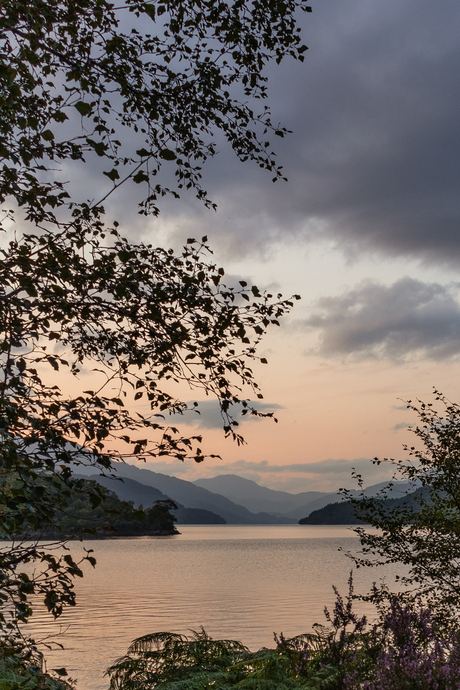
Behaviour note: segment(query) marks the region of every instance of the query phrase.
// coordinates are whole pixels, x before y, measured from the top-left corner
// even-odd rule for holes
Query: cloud
[[[274,465],[270,464],[266,461],[253,462],[242,460],[224,464],[219,464],[219,473],[231,471],[237,474],[250,471],[260,474],[272,473],[277,474],[288,474],[292,473],[299,474],[317,475],[330,474],[336,475],[345,473],[349,475],[353,468],[371,465],[370,459],[366,458],[362,458],[351,461],[346,459],[328,459],[316,462],[287,464],[283,465]]]
[[[412,427],[412,424],[411,424],[403,422],[396,424],[393,428],[393,430],[396,431],[404,429],[407,429]]]
[[[215,138],[220,153],[203,167],[203,184],[218,207],[218,214],[206,210],[193,194],[185,192],[181,201],[167,197],[162,202],[160,219],[136,216],[137,204],[145,190],[135,185],[126,185],[106,201],[107,216],[122,221],[122,232],[136,238],[177,246],[184,238],[207,234],[220,255],[266,257],[279,243],[306,242],[328,239],[348,253],[370,252],[457,264],[460,253],[460,207],[457,200],[460,183],[460,90],[457,83],[460,70],[460,43],[458,39],[460,4],[457,0],[445,0],[435,6],[428,0],[388,0],[384,2],[325,0],[313,3],[313,13],[303,16],[305,43],[310,47],[303,64],[289,61],[267,67],[269,98],[275,124],[279,121],[294,133],[272,143],[290,183],[271,183],[271,176],[250,162],[241,163],[219,133]],[[61,176],[71,179],[77,197],[98,199],[108,190],[102,162],[95,156],[88,165],[72,162],[72,171],[65,165]],[[167,186],[173,183],[165,165],[158,179]],[[122,133],[129,146],[136,147],[133,132]],[[255,112],[261,109],[261,102],[254,103]]]
[[[214,476],[218,474],[233,473],[251,479],[250,473],[257,473],[260,477],[259,484],[275,489],[296,493],[313,490],[324,491],[336,491],[341,487],[356,488],[356,482],[352,477],[353,472],[361,475],[365,486],[390,480],[394,472],[394,467],[389,463],[376,464],[369,458],[358,458],[351,460],[340,458],[336,459],[331,458],[311,463],[298,463],[282,465],[271,465],[265,461],[257,462],[249,462],[242,460],[213,467],[213,472],[208,472],[206,476]]]
[[[293,130],[293,134],[275,144],[279,161],[284,164],[289,183],[272,184],[269,177],[249,163],[240,164],[223,144],[219,156],[209,163],[205,181],[211,196],[218,204],[218,214],[206,213],[190,199],[166,208],[175,233],[184,237],[198,227],[231,255],[264,254],[278,242],[331,239],[349,253],[368,252],[414,257],[422,260],[457,263],[460,253],[460,207],[457,200],[460,183],[460,90],[457,83],[460,70],[460,43],[458,39],[460,4],[455,0],[447,0],[435,7],[427,0],[389,0],[383,4],[357,0],[347,3],[328,0],[314,4],[313,13],[305,18],[305,39],[309,47],[304,65],[287,62],[268,71],[270,96],[274,117]]]
[[[374,464],[369,458],[359,458],[354,460],[340,459],[331,459],[310,463],[298,463],[283,465],[271,465],[266,461],[254,462],[243,460],[227,463],[221,462],[211,465],[207,463],[198,464],[194,463],[158,462],[147,462],[143,467],[150,470],[192,481],[202,478],[208,478],[226,474],[234,474],[255,481],[261,485],[270,488],[296,493],[313,490],[320,491],[336,491],[341,487],[355,488],[356,483],[352,478],[353,469],[362,476],[366,487],[384,481],[388,481],[393,475],[393,466],[389,463]]]
[[[194,426],[203,429],[215,429],[222,428],[224,423],[220,410],[218,402],[214,400],[199,401],[196,411],[192,409],[179,416],[176,423]],[[253,421],[260,421],[260,418],[249,413],[243,416],[241,414],[243,409],[242,405],[233,405],[231,410],[234,418],[240,424]],[[284,408],[277,404],[259,402],[251,403],[256,410],[262,413],[271,413]],[[193,408],[193,402],[188,402],[188,406]]]
[[[303,327],[320,330],[320,341],[316,352],[327,357],[348,356],[360,359],[371,358],[401,361],[415,356],[426,359],[440,361],[450,358],[457,358],[460,353],[460,304],[457,297],[458,284],[445,286],[434,283],[429,284],[406,277],[389,286],[380,285],[370,281],[364,281],[355,288],[339,296],[321,298],[317,303],[317,311],[303,322]]]

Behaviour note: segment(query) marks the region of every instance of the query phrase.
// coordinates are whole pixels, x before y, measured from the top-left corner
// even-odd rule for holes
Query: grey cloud
[[[317,352],[325,357],[348,356],[355,358],[388,358],[397,362],[413,356],[440,361],[460,355],[460,306],[457,296],[458,285],[442,286],[438,284],[426,284],[410,278],[403,278],[389,287],[366,281],[341,296],[321,298],[317,303],[318,311],[303,322],[303,327],[320,329],[320,342]]]
[[[106,202],[108,217],[122,220],[122,233],[154,242],[177,244],[188,236],[209,235],[211,244],[229,255],[267,255],[280,242],[331,239],[348,252],[378,252],[457,264],[460,254],[460,117],[460,44],[458,34],[460,3],[456,0],[445,0],[435,6],[428,0],[372,2],[368,0],[313,0],[313,13],[305,16],[305,41],[309,47],[304,64],[289,61],[267,69],[273,118],[294,131],[284,140],[275,139],[274,147],[290,181],[271,184],[270,175],[249,163],[237,162],[229,146],[216,136],[220,153],[203,167],[203,183],[218,206],[218,214],[205,210],[192,194],[184,193],[182,200],[164,199],[160,219],[144,219],[135,213],[141,189],[129,184]],[[81,194],[97,198],[104,192],[99,160],[84,168],[75,184]],[[168,184],[168,169],[165,165],[161,181]]]
[[[204,429],[213,429],[222,428],[224,423],[217,401],[213,400],[199,401],[196,411],[190,410],[177,417],[177,424],[185,424],[195,426]],[[240,415],[243,409],[241,405],[234,405],[232,408],[234,417],[239,424],[252,421],[258,421],[260,418],[249,413],[244,416]],[[281,405],[259,402],[250,404],[261,413],[268,413],[283,409]],[[189,407],[193,407],[193,403],[188,403]]]
[[[210,466],[205,463],[199,464],[193,463],[161,462],[155,463],[149,462],[141,466],[156,472],[160,472],[173,476],[179,476],[190,481],[205,477],[210,477],[230,473],[255,481],[264,486],[275,489],[296,493],[309,490],[328,491],[336,491],[342,486],[350,488],[356,488],[355,483],[351,476],[353,469],[361,475],[366,486],[390,480],[393,475],[393,466],[389,463],[381,463],[377,465],[367,458],[359,458],[354,460],[338,459],[329,459],[312,463],[299,463],[283,465],[271,465],[266,461],[254,462],[243,460],[227,463],[222,462]]]
[[[223,152],[210,164],[210,194],[219,204],[219,214],[203,214],[197,206],[178,211],[178,233],[187,233],[197,223],[230,253],[264,252],[274,242],[329,237],[348,250],[377,252],[458,263],[460,252],[460,207],[458,203],[460,183],[460,86],[460,43],[458,39],[460,4],[455,0],[447,0],[435,7],[427,0],[390,0],[384,3],[370,3],[366,0],[323,0],[306,19],[306,41],[309,47],[304,65],[285,64],[269,73],[274,115],[295,132],[276,146],[290,183],[271,184],[265,175],[248,164],[242,165]]]
[[[396,431],[409,428],[412,426],[411,424],[402,422],[397,424],[393,427],[393,430]]]
[[[271,465],[267,461],[253,462],[241,460],[230,463],[223,464],[218,467],[220,473],[231,470],[236,473],[251,471],[259,474],[272,473],[328,474],[346,473],[350,474],[353,468],[371,465],[370,459],[366,458],[363,458],[352,461],[343,459],[328,459],[321,461],[310,463],[300,463],[281,465]]]

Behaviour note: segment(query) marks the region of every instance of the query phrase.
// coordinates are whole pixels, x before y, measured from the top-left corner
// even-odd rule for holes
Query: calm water
[[[359,542],[346,526],[276,526],[182,525],[181,535],[159,538],[131,538],[89,542],[97,558],[97,568],[86,567],[84,579],[76,583],[78,605],[64,613],[58,624],[50,621],[47,614],[38,611],[31,631],[38,637],[51,635],[66,647],[47,654],[49,668],[64,666],[78,682],[78,690],[103,690],[109,685],[102,674],[109,664],[124,653],[132,639],[156,631],[186,632],[203,626],[211,636],[240,640],[252,649],[273,645],[273,631],[291,636],[310,630],[313,623],[324,621],[323,605],[333,606],[333,583],[345,595],[351,563],[339,549],[350,550],[359,546]],[[378,575],[375,571],[361,569],[355,572],[355,590],[364,592]],[[71,547],[75,556],[83,547],[78,542]],[[392,573],[386,571],[389,581]]]

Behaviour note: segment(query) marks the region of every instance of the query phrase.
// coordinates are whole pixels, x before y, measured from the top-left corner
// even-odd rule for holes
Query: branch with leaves
[[[4,164],[0,174],[0,203],[14,199],[32,222],[51,223],[72,221],[68,214],[81,202],[69,196],[66,181],[55,174],[61,161],[89,161],[93,156],[108,163],[104,175],[112,184],[99,200],[90,204],[93,209],[128,179],[147,188],[139,212],[158,214],[158,200],[167,193],[177,196],[181,189],[191,189],[209,206],[213,206],[201,184],[201,168],[206,159],[216,153],[215,135],[220,131],[241,161],[251,160],[274,175],[273,179],[283,178],[282,167],[276,164],[269,134],[283,137],[288,130],[272,122],[267,106],[255,112],[256,101],[267,98],[266,78],[262,70],[271,61],[280,62],[286,56],[303,61],[305,49],[297,25],[297,10],[312,11],[305,0],[239,2],[172,0],[156,3],[127,0],[117,6],[105,0],[36,0],[32,3],[19,0],[0,4],[0,102],[3,125],[0,129],[0,157]],[[175,175],[176,189],[170,189],[159,179],[164,165]]]
[[[0,252],[0,537],[13,540],[51,525],[72,491],[87,491],[73,474],[76,467],[91,464],[102,473],[111,472],[113,459],[171,457],[204,460],[200,435],[183,436],[170,418],[187,410],[182,390],[214,396],[219,402],[225,434],[242,444],[232,409],[242,409],[242,414],[260,414],[250,401],[261,396],[250,365],[258,359],[257,347],[265,332],[290,310],[293,301],[265,294],[241,281],[239,288],[224,286],[223,271],[209,262],[206,242],[189,241],[182,254],[122,239],[115,223],[107,225],[103,203],[130,181],[145,190],[137,212],[158,215],[160,198],[189,189],[209,207],[214,207],[201,183],[202,164],[216,153],[216,139],[224,137],[241,161],[252,161],[272,174],[274,182],[284,176],[271,148],[271,135],[283,137],[287,130],[272,121],[268,107],[255,108],[268,95],[264,67],[287,56],[303,61],[306,48],[301,42],[298,13],[312,11],[305,0],[239,0],[229,3],[218,0],[166,0],[159,2],[124,0],[119,6],[105,0],[15,0],[0,3],[0,228],[9,233]],[[1,630],[7,635],[18,636],[18,622],[31,616],[31,596],[41,593],[49,610],[57,616],[65,604],[74,604],[72,577],[81,575],[80,564],[49,549],[18,540],[0,550]],[[89,200],[73,194],[84,165],[94,174],[97,193]],[[22,568],[34,562],[45,569],[34,578]],[[94,380],[82,391],[79,377],[90,371]],[[88,493],[94,507],[102,500],[97,488]],[[164,179],[174,179],[171,190]]]
[[[445,627],[458,624],[460,603],[460,405],[451,402],[435,390],[435,404],[407,401],[407,407],[418,415],[418,424],[411,429],[420,443],[404,447],[408,458],[401,460],[384,459],[395,466],[394,480],[376,496],[368,497],[362,492],[358,497],[347,491],[342,492],[354,506],[363,521],[379,529],[370,532],[364,527],[355,528],[361,542],[362,554],[349,554],[359,566],[375,566],[389,564],[399,564],[403,567],[396,580],[402,585],[401,599],[413,602],[420,598],[432,609],[436,622]],[[400,498],[394,507],[385,500],[390,494],[393,498],[398,489],[398,482],[405,481],[407,500]],[[369,598],[378,602],[389,597],[386,587],[375,587]],[[443,412],[436,409],[436,403],[442,404]],[[377,458],[373,462],[381,463]]]

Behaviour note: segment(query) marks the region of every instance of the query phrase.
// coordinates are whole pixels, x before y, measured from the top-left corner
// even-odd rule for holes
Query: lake
[[[278,525],[274,526],[220,525],[180,525],[181,534],[170,537],[139,537],[86,542],[84,546],[93,548],[97,559],[97,568],[85,567],[85,578],[76,582],[77,606],[66,611],[57,622],[50,621],[48,614],[37,610],[33,624],[28,626],[38,639],[49,635],[66,647],[46,654],[49,668],[65,666],[72,677],[78,680],[77,690],[103,690],[109,686],[102,673],[116,658],[124,654],[132,639],[148,633],[160,631],[186,632],[203,628],[213,637],[239,640],[252,649],[273,645],[273,631],[289,637],[308,631],[315,622],[324,623],[324,605],[332,607],[335,599],[331,585],[336,585],[344,596],[347,592],[347,580],[353,563],[338,549],[351,550],[359,548],[359,542],[347,526]],[[363,593],[381,573],[374,570],[362,568],[354,572],[355,590]],[[83,549],[79,542],[70,545],[75,556]],[[356,610],[372,614],[368,606],[360,603]],[[390,583],[395,573],[386,568],[384,573]]]

